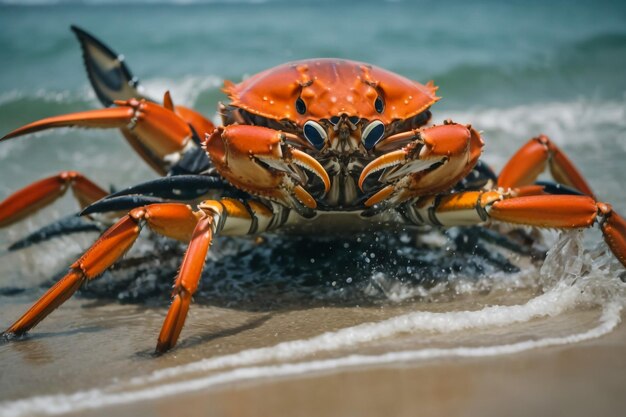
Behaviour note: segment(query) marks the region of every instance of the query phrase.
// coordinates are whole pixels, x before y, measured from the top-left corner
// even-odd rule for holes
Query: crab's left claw
[[[365,205],[369,207],[386,200],[396,203],[402,202],[414,197],[439,193],[451,187],[469,173],[478,160],[483,143],[479,133],[471,127],[453,123],[446,124],[399,134],[385,139],[381,144],[407,138],[397,136],[411,135],[412,142],[401,149],[384,154],[368,164],[363,170],[359,179],[359,187],[363,190],[367,187],[366,183],[374,173],[384,171],[377,181],[387,185],[366,200]]]
[[[322,183],[326,193],[330,187],[330,179],[324,168],[311,156],[287,144],[287,134],[265,127],[245,125],[231,125],[216,129],[206,140],[205,147],[219,173],[236,187],[251,194],[275,200],[302,212],[303,206],[310,209],[316,208],[317,204],[315,199],[304,187],[319,179]]]

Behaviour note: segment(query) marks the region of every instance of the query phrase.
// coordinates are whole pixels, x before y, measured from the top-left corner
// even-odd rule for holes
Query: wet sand
[[[528,415],[609,416],[621,415],[626,406],[623,388],[626,381],[626,326],[621,325],[604,337],[577,344],[531,350],[517,354],[478,358],[453,358],[394,363],[390,365],[346,367],[280,378],[272,377],[251,378],[149,400],[76,411],[72,415],[115,416],[261,416],[278,415],[301,416],[331,415],[335,416],[418,415],[449,416],[524,416]],[[195,304],[177,349],[159,358],[151,354],[165,309],[75,298],[69,301],[25,340],[0,344],[0,363],[3,370],[0,384],[1,402],[39,395],[68,394],[97,387],[113,387],[114,391],[122,392],[129,379],[163,369],[288,341],[312,338],[323,332],[389,318],[415,310],[416,304],[361,308],[328,307],[286,311],[252,312]],[[595,326],[600,313],[597,308],[569,311],[563,315],[497,328],[439,334],[427,331],[407,334],[306,356],[305,360],[321,360],[355,354],[376,355],[407,349],[497,345],[582,332]],[[479,295],[449,302],[418,305],[430,311],[476,310],[485,305],[522,303],[534,295],[528,291]],[[25,308],[27,295],[0,299],[6,312],[1,324]],[[219,369],[211,371],[185,372],[155,384],[141,383],[144,388],[170,382],[178,382],[218,373]]]
[[[162,400],[82,413],[86,416],[139,416],[143,415],[164,416],[314,416],[481,416],[621,416],[626,408],[626,398],[623,391],[626,380],[626,326],[622,325],[617,331],[601,339],[574,346],[532,351],[510,356],[493,358],[448,360],[425,364],[403,364],[382,368],[342,370],[334,373],[281,380],[264,381],[224,387],[210,391],[192,393]]]

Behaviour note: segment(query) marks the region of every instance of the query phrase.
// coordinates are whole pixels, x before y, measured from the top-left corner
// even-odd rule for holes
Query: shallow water
[[[511,252],[479,239],[487,253],[461,247],[463,231],[453,230],[445,234],[364,236],[328,240],[270,237],[262,243],[221,238],[215,246],[177,350],[156,359],[151,354],[167,305],[168,289],[184,247],[147,235],[127,257],[127,262],[88,287],[38,326],[26,340],[0,344],[0,416],[53,414],[150,401],[248,383],[355,369],[441,363],[455,358],[483,358],[557,346],[572,346],[608,335],[619,326],[624,299],[621,267],[606,252],[598,233],[565,236],[547,235],[546,246],[555,248],[545,261]],[[545,132],[567,152],[588,179],[598,196],[626,213],[624,188],[626,143],[626,8],[619,2],[584,4],[528,2],[491,3],[442,2],[438,7],[419,2],[220,2],[146,5],[141,2],[125,5],[107,1],[20,7],[0,2],[0,59],[7,64],[0,75],[0,132],[5,132],[37,118],[99,106],[84,77],[78,45],[67,28],[71,22],[86,28],[120,51],[149,94],[157,97],[170,88],[175,101],[214,116],[222,80],[240,78],[284,61],[315,56],[334,56],[369,61],[420,81],[435,80],[444,99],[433,108],[437,122],[449,117],[482,130],[487,144],[484,159],[497,169],[530,137]],[[0,144],[0,199],[21,185],[63,169],[80,170],[100,183],[120,188],[155,177],[115,132],[64,129]],[[0,254],[0,328],[18,316],[95,237],[94,233],[55,240],[17,252]],[[0,231],[0,250],[28,232],[77,208],[69,196],[25,222]],[[148,257],[137,267],[132,259]]]

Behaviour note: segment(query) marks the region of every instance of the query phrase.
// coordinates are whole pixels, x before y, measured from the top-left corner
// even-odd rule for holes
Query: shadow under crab
[[[506,237],[494,231],[476,227],[466,229],[454,228],[442,233],[438,231],[392,235],[386,233],[362,234],[349,238],[270,235],[261,239],[221,238],[216,240],[214,249],[203,272],[201,283],[194,297],[194,303],[253,311],[296,309],[325,306],[383,305],[390,302],[425,301],[436,297],[445,298],[454,297],[454,285],[460,280],[473,283],[498,275],[503,276],[519,273],[520,269],[515,259],[524,258],[526,262],[540,261],[543,255],[540,248],[528,244],[532,238],[522,233],[513,237]],[[179,260],[184,254],[185,247],[170,240],[150,235],[160,255],[132,253],[105,273],[99,280],[91,282],[80,290],[83,297],[98,299],[114,299],[120,302],[164,306],[168,303],[163,294],[170,291],[173,278],[177,273]]]

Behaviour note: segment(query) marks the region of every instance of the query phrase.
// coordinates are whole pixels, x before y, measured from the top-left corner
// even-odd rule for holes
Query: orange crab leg
[[[172,302],[158,338],[156,349],[157,353],[162,353],[173,347],[177,341],[186,319],[192,296],[197,289],[208,251],[212,241],[214,222],[214,217],[209,215],[204,217],[198,221],[174,285],[172,297]]]
[[[506,188],[512,188],[532,184],[544,170],[547,164],[549,164],[550,170],[555,180],[565,185],[573,187],[585,194],[594,197],[592,190],[578,170],[569,159],[547,136],[542,135],[532,139],[521,148],[509,161],[503,169],[498,179],[498,186]]]
[[[196,292],[204,265],[206,257],[214,235],[219,232],[224,235],[240,235],[251,234],[271,228],[274,214],[270,208],[258,202],[251,200],[245,205],[237,200],[226,198],[219,200],[206,200],[199,205],[202,215],[196,225],[173,288],[172,301],[157,341],[156,352],[162,353],[172,348],[176,343],[185,322],[193,294]]]
[[[70,187],[82,208],[83,208],[109,194],[107,192],[78,172],[72,171],[63,171],[55,175],[35,182],[15,192],[0,203],[0,228],[9,225],[33,213],[54,201],[65,193]]]
[[[626,222],[623,217],[616,213],[609,204],[603,203],[598,203],[599,208],[604,216],[604,220],[601,224],[601,228],[606,242],[612,251],[622,264],[626,266]]]
[[[108,128],[125,127],[130,121],[134,113],[132,108],[127,107],[110,108],[86,111],[51,117],[36,121],[14,130],[0,139],[3,141],[8,139],[33,133],[52,128],[65,127]]]
[[[573,195],[531,195],[517,196],[514,191],[491,190],[493,191],[470,191],[423,199],[408,207],[406,215],[414,224],[429,224],[439,226],[453,226],[479,224],[491,219],[516,224],[532,226],[565,229],[590,227],[598,220],[605,240],[618,260],[626,267],[626,221],[606,203],[597,202],[589,196]]]
[[[42,119],[17,129],[4,136],[0,141],[51,128],[64,127],[109,128],[120,128],[131,145],[139,152],[140,156],[159,171],[163,172],[167,164],[164,160],[170,155],[182,152],[189,143],[192,133],[190,125],[174,111],[155,103],[145,100],[129,99],[131,100],[115,101],[116,107],[74,113]],[[198,114],[188,109],[182,108],[183,115],[191,120],[199,134],[205,133],[212,128],[212,124],[204,119]]]
[[[570,228],[588,227],[592,225],[598,212],[598,207],[596,203],[591,197],[568,195],[542,195],[538,196],[526,196],[507,199],[493,203],[488,214],[495,219],[507,222],[541,227]]]
[[[70,266],[70,271],[50,289],[19,319],[4,332],[5,336],[21,335],[31,329],[65,301],[86,281],[94,279],[112,265],[131,247],[138,236],[142,225],[146,224],[157,233],[182,241],[190,243],[174,285],[172,303],[165,320],[157,342],[157,352],[162,353],[175,345],[184,324],[192,297],[198,286],[207,253],[214,235],[219,232],[226,235],[247,235],[279,227],[283,224],[275,221],[275,213],[270,206],[251,200],[245,204],[237,200],[227,198],[220,200],[207,200],[198,205],[199,210],[195,212],[187,205],[176,203],[160,203],[137,208],[132,210],[104,233],[79,259]]]
[[[189,207],[183,204],[165,203],[138,208],[133,210],[105,232],[79,259],[70,266],[70,271],[41,297],[28,311],[4,332],[9,335],[21,335],[31,329],[55,309],[68,299],[85,281],[94,279],[119,259],[133,244],[140,232],[141,225],[144,221],[154,230],[164,235],[181,240],[189,240],[197,219]]]
[[[613,253],[624,266],[626,266],[626,221],[606,203],[597,202],[590,197],[585,196],[551,195],[513,198],[494,203],[489,213],[492,218],[513,223],[523,224],[541,227],[573,228],[590,227],[601,215],[600,226],[605,240]]]

